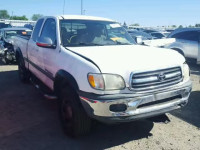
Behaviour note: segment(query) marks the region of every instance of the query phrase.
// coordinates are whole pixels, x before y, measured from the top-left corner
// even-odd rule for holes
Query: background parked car
[[[176,29],[165,29],[167,30],[165,31],[170,33],[174,31]]]
[[[160,32],[150,32],[152,33],[148,33],[153,37],[155,38],[153,39],[159,39],[166,38],[166,36]]]
[[[143,32],[148,33],[148,34],[154,32],[158,32],[158,30],[152,29],[143,29]]]
[[[30,29],[24,28],[2,28],[4,29],[0,29],[0,34],[1,52],[0,52],[2,56],[3,61],[7,64],[11,63],[11,62],[15,61],[15,55],[13,47],[13,39],[12,41],[13,36],[19,35],[22,36],[30,36],[32,31]]]
[[[11,25],[3,22],[0,22],[0,29],[4,28],[13,27]]]
[[[162,31],[159,33],[161,33],[166,37],[168,37],[171,32],[169,32],[165,30],[166,31]]]
[[[32,30],[33,30],[34,26],[30,24],[25,24],[24,27],[29,29]]]
[[[175,42],[174,42],[170,44],[165,46],[165,47],[173,49],[177,51],[183,55],[184,56],[188,58],[196,59],[198,61],[200,60],[199,57],[200,57],[199,50],[199,42],[200,32],[200,28],[181,28],[183,29],[178,29],[171,33],[168,37],[169,38],[174,38],[176,39]]]
[[[141,37],[143,41],[144,40],[152,40],[153,38],[151,35],[141,31],[135,30],[128,30],[128,32],[135,41],[137,37]]]

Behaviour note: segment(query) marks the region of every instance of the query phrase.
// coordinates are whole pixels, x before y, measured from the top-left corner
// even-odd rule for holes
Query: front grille
[[[162,104],[166,104],[165,103],[173,101],[177,99],[181,99],[183,97],[181,95],[177,95],[177,96],[172,97],[161,100],[159,100],[147,103],[143,104],[138,106],[137,108],[141,108],[151,106]]]
[[[178,83],[182,81],[182,72],[180,67],[173,67],[175,68],[171,68],[154,71],[142,72],[133,73],[131,77],[131,88],[134,90],[149,90],[164,87],[170,86]]]

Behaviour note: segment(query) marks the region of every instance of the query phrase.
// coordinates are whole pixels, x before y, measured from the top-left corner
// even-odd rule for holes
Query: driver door
[[[57,44],[56,24],[56,23],[55,19],[51,18],[47,18],[45,22],[43,28],[41,32],[40,38],[43,39],[47,39],[51,41],[52,41],[53,45],[55,45],[55,47],[54,48],[50,48],[40,47],[39,50],[41,52],[42,60],[42,69],[44,70],[45,78],[44,76],[43,81],[49,88],[53,89],[53,84],[54,76],[56,73],[57,69],[55,64],[57,63],[56,61],[56,57],[59,51],[59,46],[56,46]]]

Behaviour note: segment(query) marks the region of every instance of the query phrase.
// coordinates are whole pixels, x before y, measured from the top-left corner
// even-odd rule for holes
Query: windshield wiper
[[[106,46],[102,44],[92,43],[87,43],[81,42],[76,44],[71,44],[67,45],[69,44],[65,45],[63,46],[65,47],[69,47],[67,46],[71,47],[70,46],[74,47],[81,46]]]
[[[130,43],[126,43],[118,41],[116,41],[117,45],[133,45]]]
[[[91,43],[87,43],[82,42],[78,43],[78,45],[85,46],[105,46],[103,44]]]

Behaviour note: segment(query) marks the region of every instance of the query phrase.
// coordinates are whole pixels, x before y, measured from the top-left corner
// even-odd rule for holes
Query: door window
[[[48,19],[47,19],[45,23],[41,34],[41,38],[45,38],[43,39],[47,38],[50,38],[55,46],[56,44],[56,23],[54,19],[50,18]]]
[[[33,41],[35,41],[35,43],[37,39],[42,25],[44,20],[45,19],[39,19],[37,22],[33,32],[32,37]]]

